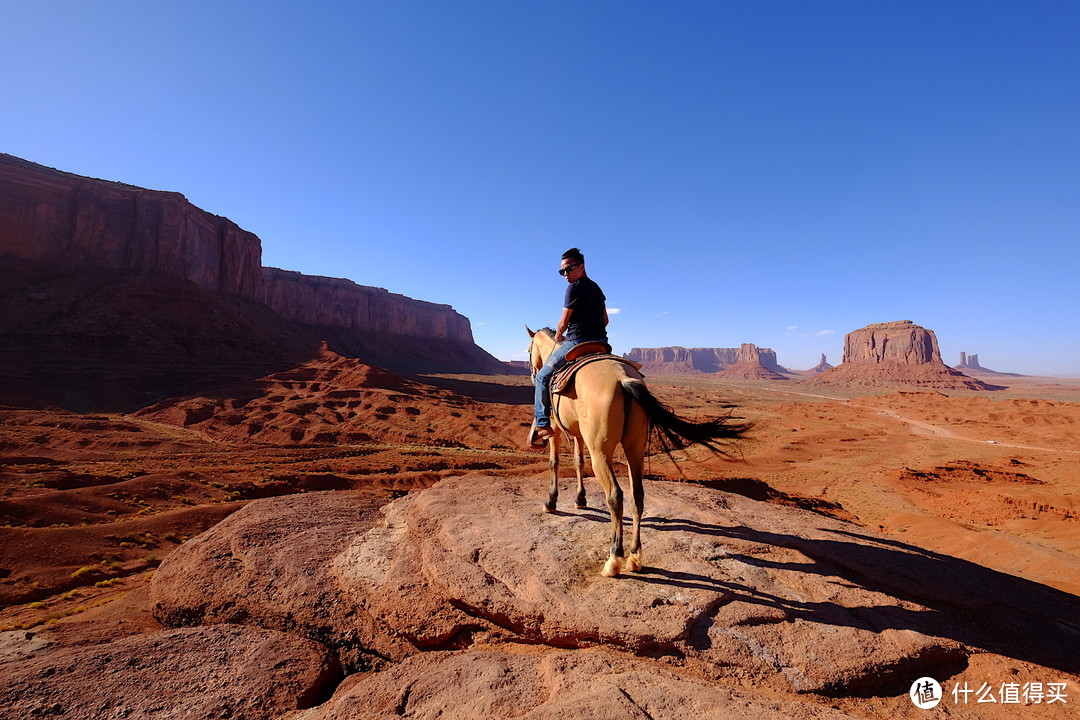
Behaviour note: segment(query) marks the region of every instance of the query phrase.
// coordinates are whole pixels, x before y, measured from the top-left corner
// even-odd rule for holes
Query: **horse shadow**
[[[648,517],[642,520],[643,531],[695,534],[795,549],[807,558],[807,562],[780,562],[767,558],[736,553],[726,556],[751,566],[813,574],[919,605],[918,609],[892,605],[850,607],[831,602],[807,602],[776,596],[753,586],[715,576],[648,567],[620,578],[657,585],[727,593],[729,602],[740,601],[779,609],[790,622],[797,619],[880,632],[891,628],[951,639],[968,647],[1076,674],[1080,672],[1080,597],[1054,588],[894,539],[834,528],[819,528],[819,536],[810,538],[747,527],[718,525],[683,519]],[[606,515],[585,508],[578,515],[599,522],[610,522]],[[691,644],[708,642],[703,636],[691,637]]]

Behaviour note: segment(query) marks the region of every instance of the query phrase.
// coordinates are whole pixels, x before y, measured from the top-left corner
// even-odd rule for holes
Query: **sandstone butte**
[[[873,324],[846,334],[842,364],[819,374],[811,380],[816,383],[841,383],[851,385],[875,385],[904,384],[937,389],[993,390],[1000,388],[970,377],[945,365],[941,358],[935,333],[909,320]]]
[[[678,374],[709,373],[734,379],[752,379],[785,380],[790,373],[778,364],[775,352],[768,348],[760,348],[751,343],[744,343],[738,348],[687,348],[678,346],[658,348],[633,348],[624,356],[638,363],[646,374]]]

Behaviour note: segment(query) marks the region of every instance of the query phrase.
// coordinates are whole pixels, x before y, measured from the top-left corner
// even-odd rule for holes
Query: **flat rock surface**
[[[0,716],[7,718],[64,717],[94,720],[101,718],[156,718],[174,720],[229,718],[252,720],[279,718],[286,711],[313,706],[337,682],[339,670],[333,656],[317,643],[291,635],[253,627],[219,626],[163,631],[94,646],[66,649],[5,667],[0,687]]]
[[[676,720],[707,718],[809,720],[839,720],[856,717],[834,709],[737,691],[697,678],[684,678],[657,662],[600,649],[574,651],[507,645],[466,652],[436,652],[415,656],[386,671],[348,680],[329,702],[317,708],[288,715],[287,720],[346,720],[401,717],[448,720],[510,717],[522,719],[593,720],[597,718]]]
[[[1075,596],[903,543],[812,512],[777,506],[691,484],[649,483],[643,535],[646,568],[615,580],[599,576],[607,550],[609,521],[593,493],[590,508],[542,514],[543,477],[509,478],[476,474],[447,480],[376,510],[341,492],[256,501],[172,554],[154,576],[153,611],[164,622],[244,622],[291,628],[349,652],[355,668],[361,655],[396,663],[423,650],[453,650],[508,640],[575,650],[601,646],[658,661],[733,688],[770,692],[865,697],[904,694],[916,674],[949,678],[967,667],[973,655],[989,652],[1075,674],[1077,631],[1058,618],[1078,617],[1080,602]]]
[[[218,623],[245,623],[305,635],[334,648],[347,671],[378,665],[381,657],[402,655],[402,641],[394,639],[392,631],[374,622],[371,617],[343,594],[331,572],[335,557],[382,518],[377,510],[385,498],[365,491],[318,492],[250,502],[231,522],[224,522],[184,544],[169,556],[151,582],[150,610],[165,625],[176,626]]]
[[[606,558],[609,523],[606,513],[591,508],[546,515],[539,512],[542,489],[535,479],[517,480],[473,477],[449,480],[387,506],[385,522],[361,535],[335,561],[338,583],[371,613],[422,649],[468,644],[471,634],[493,628],[530,641],[565,647],[612,645],[639,653],[693,661],[708,675],[774,685],[780,690],[828,692],[833,689],[886,684],[896,669],[920,657],[921,666],[962,664],[967,651],[934,622],[935,612],[917,602],[895,597],[873,583],[852,582],[846,568],[796,546],[803,542],[819,554],[843,555],[845,546],[870,545],[872,538],[852,535],[852,526],[814,514],[776,507],[700,487],[671,483],[651,485],[643,531],[646,568],[613,581],[598,574]],[[911,550],[881,548],[884,554],[912,554]]]

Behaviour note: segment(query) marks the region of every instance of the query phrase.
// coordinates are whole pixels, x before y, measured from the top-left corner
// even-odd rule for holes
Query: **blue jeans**
[[[551,396],[549,391],[551,379],[554,373],[565,364],[565,357],[574,347],[584,342],[591,342],[586,340],[566,340],[557,346],[548,358],[543,366],[536,374],[534,378],[535,389],[534,408],[534,415],[537,427],[546,427],[550,425],[551,401]]]

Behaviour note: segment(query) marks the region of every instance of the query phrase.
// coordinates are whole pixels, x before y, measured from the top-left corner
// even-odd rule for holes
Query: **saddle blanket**
[[[614,360],[633,367],[640,372],[641,364],[615,354],[599,352],[580,356],[561,368],[552,376],[551,385],[552,394],[564,394],[572,390],[574,377],[581,368],[591,363],[606,360]]]

